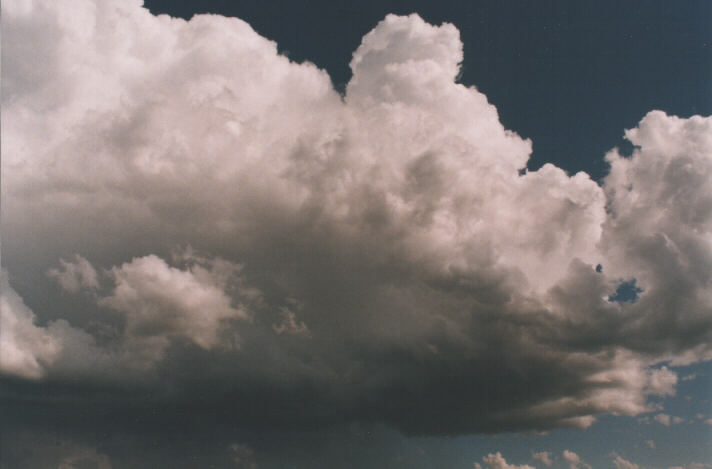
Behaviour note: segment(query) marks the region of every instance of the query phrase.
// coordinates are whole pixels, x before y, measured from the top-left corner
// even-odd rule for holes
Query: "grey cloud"
[[[600,187],[583,172],[572,176],[551,165],[522,174],[532,143],[505,129],[484,94],[456,83],[463,47],[453,25],[431,26],[416,16],[389,16],[364,38],[352,61],[353,77],[342,100],[325,73],[311,64],[292,64],[242,20],[200,15],[188,21],[152,16],[136,3],[110,0],[79,6],[70,19],[52,3],[2,5],[8,63],[3,69],[3,258],[14,286],[3,277],[3,324],[3,350],[2,368],[13,403],[39,402],[46,415],[71,413],[73,401],[48,397],[68,388],[88,402],[85,418],[97,425],[108,414],[128,422],[152,409],[151,428],[158,429],[181,409],[191,409],[183,425],[234,424],[245,428],[339,424],[356,421],[385,424],[409,434],[448,434],[590,426],[601,413],[633,415],[654,410],[647,397],[673,395],[677,379],[673,366],[712,358],[710,275],[712,271],[711,118],[681,119],[653,111],[626,135],[637,146],[631,158],[609,153],[611,172]],[[635,304],[608,301],[618,285],[633,278],[643,290]],[[28,49],[47,60],[17,66]]]

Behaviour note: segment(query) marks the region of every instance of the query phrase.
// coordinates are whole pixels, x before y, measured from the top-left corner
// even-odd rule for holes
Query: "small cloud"
[[[586,468],[591,469],[591,466],[583,461],[574,451],[564,450],[562,454],[564,460],[569,463],[570,469],[577,469],[581,467],[585,467]]]
[[[662,413],[655,415],[654,420],[662,425],[667,426],[679,424],[685,420],[683,418],[676,416],[672,416]]]
[[[623,458],[619,455],[614,452],[609,455],[613,458],[612,462],[616,469],[640,469],[640,466],[627,460]]]
[[[52,268],[47,271],[47,275],[51,278],[55,279],[64,290],[70,293],[76,293],[82,288],[93,289],[97,289],[99,285],[97,272],[91,264],[86,259],[76,253],[74,261],[67,261],[60,259],[61,268]]]
[[[654,449],[656,448],[655,444],[653,440],[648,440],[647,439],[646,444],[649,448]]]
[[[495,453],[487,455],[486,457],[483,457],[483,462],[485,463],[485,467],[489,469],[536,469],[531,466],[525,464],[521,465],[508,464],[504,457],[502,456],[500,452]],[[484,467],[478,463],[474,463],[474,469],[481,469]]]
[[[535,460],[539,461],[543,464],[548,467],[552,466],[553,462],[552,457],[552,453],[550,452],[544,451],[542,452],[536,452],[532,454],[532,458]]]
[[[660,367],[662,368],[650,372],[648,388],[648,393],[651,394],[661,396],[675,396],[675,387],[678,381],[677,374],[665,367]]]
[[[671,466],[667,468],[669,469],[707,469],[712,468],[712,464],[702,463],[696,462],[692,462],[681,466]]]
[[[228,453],[233,464],[240,469],[257,469],[257,465],[253,460],[254,451],[246,444],[234,443],[228,446]]]
[[[706,424],[712,426],[712,418],[708,419],[707,419],[703,422]]]
[[[303,321],[298,321],[295,313],[286,308],[281,308],[280,315],[282,319],[281,324],[273,324],[272,328],[277,335],[281,335],[283,334],[296,336],[306,338],[311,338],[311,333],[309,329]]]
[[[690,381],[695,379],[699,376],[698,375],[697,373],[692,373],[690,374],[685,376],[680,379],[683,381]]]

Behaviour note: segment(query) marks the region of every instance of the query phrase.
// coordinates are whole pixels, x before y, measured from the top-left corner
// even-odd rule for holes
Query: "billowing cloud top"
[[[674,394],[678,376],[667,367],[712,359],[712,118],[679,119],[654,110],[625,135],[636,146],[631,157],[609,152],[610,173],[600,185],[581,172],[572,176],[552,165],[525,172],[532,144],[500,125],[497,111],[478,90],[455,82],[463,56],[458,30],[450,24],[431,26],[417,16],[387,16],[362,41],[351,62],[353,76],[343,97],[334,90],[327,74],[310,63],[292,63],[241,20],[207,15],[185,21],[151,14],[136,1],[81,1],[69,12],[51,1],[3,2],[2,204],[4,255],[0,371],[35,400],[69,382],[88,399],[106,399],[106,388],[119,390],[109,407],[131,413],[140,394],[159,406],[190,405],[246,425],[269,422],[323,422],[356,419],[386,423],[407,432],[426,434],[589,426],[600,413],[633,415],[653,409],[647,396]],[[622,301],[616,290],[635,281],[638,301]]]

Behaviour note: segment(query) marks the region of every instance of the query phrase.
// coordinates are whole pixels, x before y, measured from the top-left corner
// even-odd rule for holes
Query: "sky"
[[[712,467],[712,3],[706,2],[595,3],[574,5],[551,2],[274,2],[78,0],[74,2],[11,0],[2,3],[2,122],[0,322],[0,468],[240,468],[703,469]]]

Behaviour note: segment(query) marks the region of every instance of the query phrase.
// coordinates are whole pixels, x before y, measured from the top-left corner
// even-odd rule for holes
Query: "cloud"
[[[97,272],[87,260],[77,254],[74,261],[66,261],[60,258],[61,269],[54,268],[48,269],[48,275],[56,280],[61,286],[65,290],[71,293],[77,293],[82,288],[92,289],[99,287]]]
[[[612,453],[611,456],[613,458],[612,462],[616,469],[639,469],[640,466],[627,460],[623,458],[619,455],[615,453]]]
[[[505,459],[499,452],[493,454],[489,454],[482,459],[488,469],[535,469],[531,466],[527,465],[516,465],[508,464]],[[483,467],[478,463],[474,463],[475,469],[480,469]]]
[[[654,449],[656,448],[655,442],[652,440],[646,440],[646,444],[649,448]]]
[[[113,468],[111,459],[98,448],[56,434],[52,435],[44,434],[40,435],[23,430],[12,435],[4,435],[5,442],[13,444],[4,446],[3,457],[3,463],[10,467],[32,467],[39,468],[76,469],[90,468],[101,469],[109,469]]]
[[[281,323],[273,325],[273,329],[277,335],[284,334],[298,336],[307,338],[310,337],[310,332],[307,326],[302,321],[298,321],[295,313],[286,308],[279,311],[282,319]]]
[[[245,469],[257,469],[257,464],[252,461],[254,452],[248,445],[239,443],[233,443],[227,448],[232,462],[236,468]]]
[[[659,423],[665,426],[675,425],[681,423],[685,420],[677,416],[672,416],[662,413],[655,415],[654,420]]]
[[[71,15],[53,2],[3,4],[3,55],[3,259],[18,291],[3,283],[3,352],[2,373],[37,381],[35,399],[47,403],[56,385],[76,384],[88,402],[101,402],[104,386],[114,391],[109,407],[119,414],[142,411],[123,391],[145,392],[158,409],[195,404],[205,423],[224,418],[247,428],[281,423],[380,422],[410,434],[448,434],[590,426],[599,414],[634,415],[655,410],[648,397],[673,395],[678,379],[671,367],[711,358],[712,186],[712,118],[681,119],[654,110],[625,135],[635,146],[632,156],[608,153],[611,172],[600,185],[582,173],[571,175],[552,165],[523,172],[533,144],[501,126],[496,109],[479,90],[456,83],[463,48],[454,25],[431,26],[417,16],[388,16],[364,37],[351,62],[353,76],[343,97],[334,90],[327,74],[310,63],[292,63],[242,20],[201,14],[189,21],[153,16],[136,2],[107,1],[78,3]],[[620,285],[635,280],[642,291],[635,303],[608,301]]]
[[[536,452],[532,454],[532,458],[539,461],[543,464],[548,467],[551,467],[553,463],[552,457],[552,453],[550,452],[542,451],[544,452]]]
[[[57,338],[46,330],[35,325],[35,316],[9,284],[6,271],[2,270],[0,274],[0,314],[2,325],[0,329],[0,348],[2,352],[0,356],[0,369],[3,373],[30,379],[38,379],[44,375],[44,365],[52,362],[55,358],[60,347]]]
[[[667,469],[707,469],[711,467],[712,467],[712,465],[705,463],[692,462],[681,466],[672,466]]]
[[[185,270],[169,266],[164,260],[154,255],[148,255],[111,269],[110,273],[114,286],[110,294],[100,299],[99,304],[123,313],[126,320],[126,335],[137,341],[156,342],[164,343],[168,338],[178,336],[186,338],[204,349],[218,346],[221,323],[230,319],[247,320],[250,314],[240,305],[234,306],[231,298],[225,291],[231,279],[239,271],[240,267],[222,259],[207,260],[188,257],[188,264]]]
[[[581,467],[585,467],[586,468],[591,469],[591,466],[586,463],[581,459],[579,455],[574,452],[567,450],[563,450],[562,455],[563,459],[569,464],[570,469],[577,469]]]

